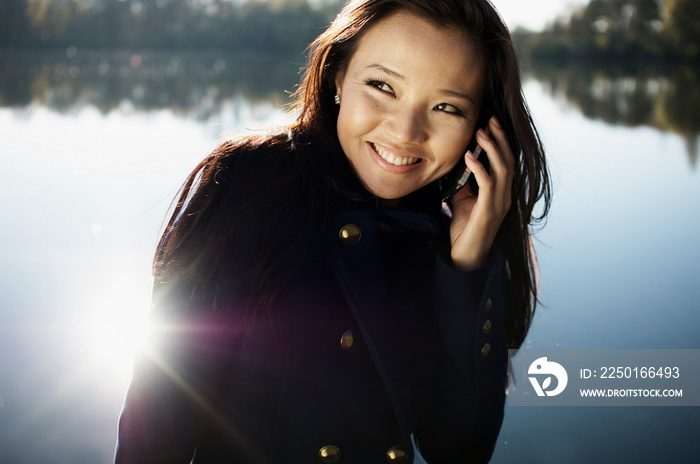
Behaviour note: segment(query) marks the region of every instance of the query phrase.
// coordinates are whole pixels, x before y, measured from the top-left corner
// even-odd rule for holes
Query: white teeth
[[[373,149],[385,160],[389,163],[397,166],[410,165],[417,163],[421,159],[414,157],[395,157],[394,155],[387,153],[380,147],[372,142]]]

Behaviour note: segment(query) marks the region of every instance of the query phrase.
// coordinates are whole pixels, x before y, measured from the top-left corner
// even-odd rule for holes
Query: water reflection
[[[281,105],[289,104],[289,92],[293,91],[299,79],[299,72],[304,60],[304,56],[270,57],[252,54],[229,54],[222,52],[83,51],[71,46],[63,51],[35,53],[6,51],[0,54],[0,106],[25,107],[33,104],[47,107],[60,113],[69,113],[85,106],[92,106],[105,113],[125,106],[135,111],[169,110],[179,115],[202,121],[222,112],[226,103],[239,94],[252,103],[266,101]],[[567,67],[541,64],[529,69],[529,75],[546,84],[552,97],[564,100],[577,108],[588,118],[601,120],[614,125],[654,127],[683,137],[692,166],[697,163],[700,128],[700,106],[699,69],[686,66],[636,70],[595,67],[591,65],[575,65]]]
[[[18,52],[5,52],[0,55],[0,106],[24,107],[34,104],[44,106],[61,113],[69,113],[85,106],[93,106],[104,114],[126,104],[137,111],[169,109],[177,114],[198,120],[205,120],[221,111],[223,103],[240,94],[251,102],[270,101],[278,105],[290,102],[285,90],[292,91],[299,80],[298,72],[304,61],[304,56],[273,57],[251,54],[228,54],[221,52],[151,52],[129,51],[106,52],[98,51],[81,51],[71,47],[65,51],[36,53]]]
[[[662,69],[643,69],[634,71],[626,69],[604,68],[579,64],[563,68],[550,65],[540,65],[530,70],[532,77],[547,84],[551,96],[556,99],[563,99],[581,111],[587,118],[601,120],[611,125],[638,126],[648,126],[679,135],[685,140],[688,155],[692,166],[696,166],[698,155],[698,137],[700,133],[700,90],[697,85],[700,80],[699,69],[686,66],[670,67]]]

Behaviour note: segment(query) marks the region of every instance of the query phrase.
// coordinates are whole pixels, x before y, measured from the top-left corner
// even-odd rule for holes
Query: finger
[[[479,143],[486,152],[491,168],[491,173],[489,179],[489,183],[485,195],[485,200],[490,204],[496,207],[497,214],[501,214],[509,209],[512,202],[511,195],[513,175],[513,170],[508,167],[504,158],[496,142],[484,131],[480,129],[477,133],[477,139]],[[496,134],[505,141],[507,153],[511,153],[505,134],[501,129]],[[481,192],[483,188],[480,178],[476,177],[480,192],[479,196],[483,196]]]
[[[487,153],[488,158],[491,165],[491,175],[495,181],[495,188],[496,196],[494,197],[498,202],[509,206],[511,202],[510,194],[511,195],[514,167],[514,158],[505,132],[495,118],[492,118],[489,128],[493,130],[492,137],[482,130],[477,131],[477,139]]]
[[[489,122],[489,127],[491,131],[493,139],[495,140],[507,168],[506,175],[502,182],[500,182],[501,189],[504,209],[508,210],[512,202],[511,192],[515,169],[515,157],[511,148],[510,143],[506,134],[497,118],[494,115]]]
[[[490,177],[493,183],[493,194],[489,194],[489,199],[493,199],[499,204],[503,203],[503,199],[510,194],[512,186],[512,176],[507,166],[495,141],[484,130],[480,129],[477,132],[477,140],[485,152],[490,164]],[[477,177],[477,181],[480,189],[483,188]]]
[[[506,134],[497,118],[494,115],[489,122],[489,127],[493,137],[510,171],[513,172],[515,165],[515,158]]]
[[[467,151],[465,158],[465,162],[467,167],[475,178],[476,182],[479,187],[479,194],[480,198],[485,196],[489,198],[491,197],[493,186],[493,179],[486,170],[482,163],[477,160],[471,151]]]
[[[486,153],[491,169],[492,175],[503,178],[507,178],[508,172],[508,167],[499,147],[496,141],[482,129],[477,130],[477,141],[482,148]]]

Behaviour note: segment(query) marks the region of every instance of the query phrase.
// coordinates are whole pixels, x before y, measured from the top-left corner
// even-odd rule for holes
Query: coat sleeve
[[[222,362],[230,362],[230,345],[240,338],[234,331],[241,308],[246,281],[242,279],[204,279],[211,268],[236,276],[249,264],[258,234],[256,220],[237,221],[236,236],[247,240],[229,240],[229,223],[221,223],[220,217],[233,218],[233,212],[249,199],[240,195],[247,185],[239,181],[252,172],[254,156],[248,151],[238,150],[233,143],[224,143],[194,170],[192,175],[213,176],[214,182],[182,192],[187,197],[178,199],[185,205],[175,218],[180,240],[168,262],[176,262],[175,270],[167,273],[167,278],[155,285],[149,343],[136,357],[131,381],[120,416],[115,460],[116,464],[155,463],[189,463],[213,422],[221,424],[223,419],[217,415],[218,389]],[[234,249],[221,244],[243,244]]]
[[[449,257],[449,250],[442,250],[437,257],[435,280],[435,313],[439,334],[441,355],[431,403],[415,434],[420,452],[430,464],[447,462],[454,463],[486,463],[491,457],[503,419],[505,396],[505,378],[507,370],[507,344],[503,318],[504,314],[502,286],[503,257],[495,246],[486,265],[474,271],[462,272],[454,268]]]
[[[148,344],[136,357],[132,378],[120,417],[115,460],[115,464],[160,463],[166,464],[190,463],[203,434],[216,418],[216,363],[220,362],[222,353],[226,352],[226,322],[214,319],[218,315],[193,313],[185,315],[181,312],[156,308],[151,315],[151,336]],[[158,317],[161,313],[168,313],[167,319]]]

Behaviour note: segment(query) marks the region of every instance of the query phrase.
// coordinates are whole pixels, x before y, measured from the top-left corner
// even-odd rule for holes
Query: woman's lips
[[[416,157],[400,157],[390,153],[381,146],[370,142],[370,144],[376,153],[383,159],[387,162],[396,166],[401,166],[412,165],[417,163],[421,161],[421,159]]]

